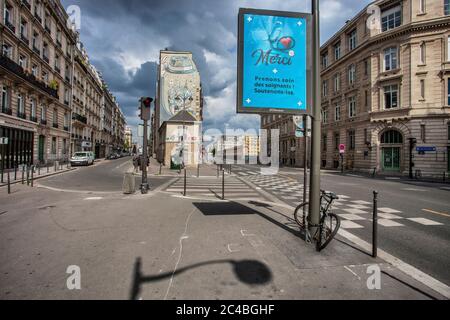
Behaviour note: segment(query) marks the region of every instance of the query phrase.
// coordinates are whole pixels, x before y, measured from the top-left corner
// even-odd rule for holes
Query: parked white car
[[[87,166],[93,164],[95,160],[95,156],[93,152],[77,152],[75,153],[74,153],[70,160],[70,162],[72,166],[83,165]]]

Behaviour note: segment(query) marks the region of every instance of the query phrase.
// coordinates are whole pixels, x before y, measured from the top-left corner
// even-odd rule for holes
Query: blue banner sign
[[[418,152],[436,152],[436,147],[417,147],[416,150]]]
[[[309,111],[311,97],[310,92],[310,60],[311,56],[310,49],[310,15],[297,13],[247,9],[240,9],[239,16],[238,82],[238,98],[237,105],[238,113],[274,113],[303,114]]]

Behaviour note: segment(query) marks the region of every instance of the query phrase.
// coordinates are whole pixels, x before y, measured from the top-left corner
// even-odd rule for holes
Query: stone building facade
[[[322,166],[326,168],[338,168],[343,164],[346,169],[391,174],[405,175],[412,171],[414,175],[439,176],[450,170],[450,5],[449,0],[383,0],[374,2],[359,13],[321,47],[322,70],[321,74],[322,88]],[[295,144],[293,140],[292,123],[290,119],[277,119],[273,124],[283,123],[289,127],[291,144]],[[296,165],[300,163],[302,143],[297,143]],[[346,151],[342,161],[339,154],[340,144],[345,144]],[[263,127],[272,127],[272,120],[265,126],[263,117]]]
[[[68,159],[73,151],[87,149],[98,152],[95,148],[101,143],[102,101],[105,91],[97,71],[88,61],[86,53],[81,50],[79,36],[69,22],[69,18],[59,0],[0,0],[0,41],[1,45],[0,66],[0,137],[8,137],[10,142],[6,149],[5,168],[10,168],[23,164],[44,164]],[[119,130],[124,127],[123,116],[117,118]],[[124,136],[123,132],[115,134]]]

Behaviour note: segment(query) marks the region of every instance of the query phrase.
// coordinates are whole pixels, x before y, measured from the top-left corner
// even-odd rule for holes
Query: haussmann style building
[[[406,175],[411,172],[416,176],[428,176],[441,177],[450,171],[450,0],[383,0],[372,3],[351,20],[321,47],[322,142],[322,168],[339,168],[343,164],[345,169],[383,174]],[[292,117],[273,115],[262,115],[262,129],[280,128],[280,160],[284,165],[303,166],[303,138],[296,138]],[[342,143],[346,150],[342,161],[338,151]]]

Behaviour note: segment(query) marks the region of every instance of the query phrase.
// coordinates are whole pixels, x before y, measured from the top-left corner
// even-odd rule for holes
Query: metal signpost
[[[149,97],[142,97],[140,100],[140,118],[144,121],[143,128],[143,151],[141,163],[142,173],[141,193],[144,194],[148,193],[149,187],[147,174],[148,156],[147,158],[148,152],[148,121],[150,120],[151,112],[150,107],[151,109],[151,103],[153,99]]]
[[[5,166],[5,146],[8,145],[9,141],[7,137],[0,137],[1,156],[1,165],[0,170],[1,168],[1,183],[5,182],[4,181],[4,176],[3,178]]]
[[[321,133],[320,112],[321,108],[320,79],[320,69],[319,65],[320,55],[319,0],[312,0],[312,14],[249,9],[240,9],[238,24],[237,112],[242,113],[311,115],[312,127],[309,214],[311,228],[310,232],[314,234],[320,219],[320,143]]]
[[[346,146],[344,144],[340,144],[339,147],[339,152],[341,160],[341,173],[345,172],[344,171],[344,155],[346,150]]]

